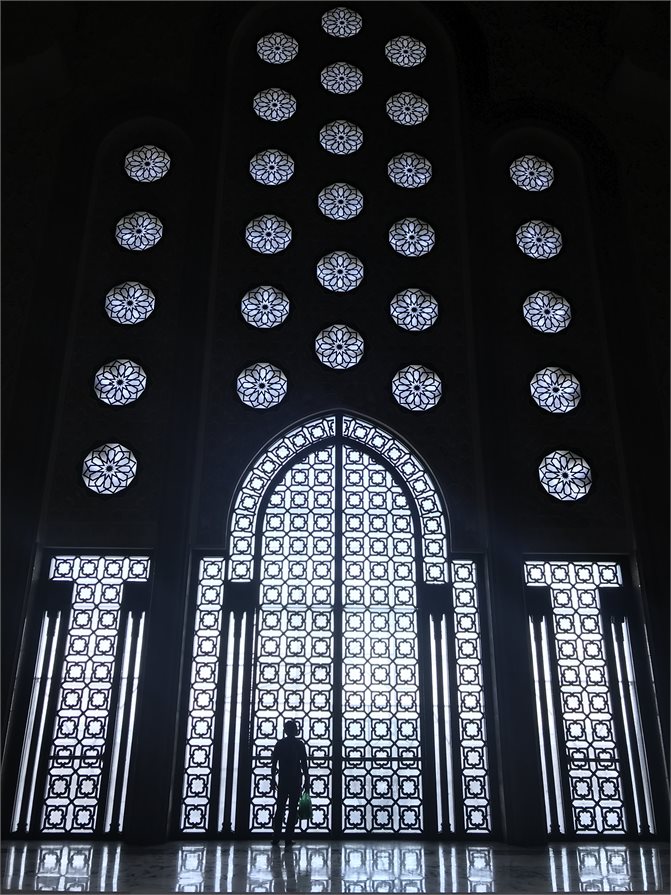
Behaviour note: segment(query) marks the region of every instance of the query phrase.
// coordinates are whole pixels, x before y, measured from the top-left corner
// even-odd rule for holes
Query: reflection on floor
[[[668,892],[669,872],[669,848],[664,844],[603,844],[521,848],[492,844],[475,846],[412,842],[402,844],[368,840],[359,842],[302,842],[289,849],[274,847],[265,842],[175,843],[144,848],[115,843],[32,842],[4,844],[2,878],[4,892],[64,891],[138,893],[198,892],[247,893],[443,893],[499,892],[512,893],[564,893],[601,891]]]

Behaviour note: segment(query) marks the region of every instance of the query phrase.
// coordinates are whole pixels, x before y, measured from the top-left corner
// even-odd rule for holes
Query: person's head
[[[298,728],[297,724],[293,721],[290,720],[285,722],[284,727],[284,732],[286,736],[295,737],[298,735]]]

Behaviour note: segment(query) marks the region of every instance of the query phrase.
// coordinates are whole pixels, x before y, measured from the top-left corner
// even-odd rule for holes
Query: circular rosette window
[[[261,37],[257,42],[257,54],[262,61],[272,64],[282,64],[287,63],[293,60],[297,54],[298,50],[298,43],[293,37],[281,32],[274,32]]]
[[[327,217],[333,220],[347,221],[355,217],[361,212],[363,206],[363,196],[359,190],[346,183],[335,183],[325,187],[318,195],[318,209]]]
[[[289,300],[285,294],[275,287],[262,285],[248,291],[241,300],[241,313],[246,322],[255,327],[263,329],[269,329],[277,326],[284,322],[288,315],[290,306]]]
[[[100,401],[112,406],[123,406],[131,403],[138,399],[145,390],[147,377],[142,367],[138,364],[128,359],[118,359],[102,366],[97,372],[94,379],[94,390]]]
[[[266,409],[280,403],[287,394],[287,379],[285,375],[279,368],[268,362],[259,362],[244,369],[237,378],[237,392],[241,401],[250,407],[257,409]]]
[[[422,365],[409,365],[398,371],[392,379],[392,393],[395,399],[400,406],[413,411],[425,411],[435,407],[442,395],[442,382],[437,373]]]
[[[151,248],[157,244],[163,235],[163,225],[157,217],[145,211],[137,211],[122,218],[116,223],[115,236],[120,246],[133,251],[143,251]]]
[[[353,93],[361,87],[363,82],[363,76],[361,71],[357,67],[345,62],[338,62],[330,65],[323,69],[321,73],[321,83],[324,88],[331,93],[343,95]]]
[[[101,495],[112,495],[125,489],[133,480],[137,471],[137,460],[129,449],[118,443],[106,443],[92,450],[83,460],[82,477],[87,488]]]
[[[326,12],[322,16],[321,22],[323,30],[330,36],[344,38],[354,36],[360,32],[362,25],[362,18],[360,14],[346,7],[336,7]]]
[[[256,94],[253,100],[253,108],[256,114],[264,120],[271,122],[279,122],[287,120],[293,116],[297,107],[296,99],[287,91],[280,88],[269,88]]]
[[[538,468],[540,482],[547,493],[559,500],[566,501],[575,501],[585,496],[591,488],[592,478],[590,466],[584,458],[568,450],[556,450],[544,457]]]
[[[170,158],[164,150],[152,145],[144,145],[131,150],[125,157],[124,167],[128,176],[132,179],[139,182],[151,182],[161,179],[168,171],[170,167]]]
[[[400,254],[409,257],[417,257],[425,255],[432,250],[435,244],[435,231],[429,224],[416,218],[405,218],[395,223],[389,230],[389,242],[392,248]]]
[[[288,154],[276,149],[269,149],[257,153],[251,158],[249,168],[252,178],[259,183],[270,186],[281,184],[289,180],[294,175],[294,161]]]
[[[547,333],[556,333],[562,331],[569,325],[571,318],[571,308],[569,302],[563,297],[551,291],[541,290],[528,296],[523,305],[523,315],[530,326],[540,332]]]
[[[510,163],[510,175],[513,182],[518,187],[527,191],[542,191],[547,189],[552,185],[554,178],[553,166],[548,162],[534,155],[525,155]]]
[[[407,35],[403,35],[392,39],[385,46],[385,56],[394,65],[405,68],[414,67],[422,63],[426,57],[426,46],[422,42],[415,38]]]
[[[581,398],[580,384],[575,376],[559,367],[548,366],[535,373],[530,382],[531,395],[538,406],[552,413],[566,413],[576,408]]]
[[[155,306],[155,297],[152,291],[146,286],[138,282],[128,281],[113,287],[107,294],[105,300],[105,309],[108,316],[114,322],[125,325],[133,325],[144,322],[153,311]]]
[[[364,347],[364,340],[357,331],[344,324],[335,324],[320,331],[315,340],[315,350],[320,361],[325,365],[334,369],[341,370],[350,368],[358,364],[363,355]]]
[[[363,133],[357,125],[345,120],[336,120],[325,125],[321,128],[319,137],[321,146],[330,153],[338,155],[346,155],[356,152],[363,144]]]
[[[284,250],[289,246],[292,236],[291,226],[283,219],[275,215],[268,214],[251,220],[247,225],[245,231],[245,239],[250,248],[261,254],[275,254]]]
[[[399,327],[411,331],[423,331],[433,326],[438,317],[438,302],[432,295],[418,288],[410,288],[398,293],[390,302],[390,312],[393,320]]]
[[[526,255],[537,260],[547,260],[557,255],[562,247],[562,236],[558,229],[547,223],[539,220],[531,220],[521,225],[516,232],[516,243],[519,249]]]
[[[408,126],[418,125],[424,122],[428,115],[429,111],[429,103],[422,97],[410,92],[402,92],[390,97],[386,103],[386,110],[390,119],[396,123]]]
[[[430,181],[432,174],[432,165],[425,157],[413,152],[404,152],[390,159],[388,166],[388,175],[394,184],[406,188],[414,189],[424,186]]]
[[[343,251],[335,251],[321,258],[317,266],[317,277],[321,285],[330,291],[342,293],[350,291],[359,286],[363,278],[364,270],[362,262],[353,254]]]

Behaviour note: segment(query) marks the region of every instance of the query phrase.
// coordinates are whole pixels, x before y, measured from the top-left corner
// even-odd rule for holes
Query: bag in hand
[[[299,798],[298,807],[298,813],[297,815],[299,820],[306,820],[310,821],[312,818],[312,805],[309,791],[304,791]]]

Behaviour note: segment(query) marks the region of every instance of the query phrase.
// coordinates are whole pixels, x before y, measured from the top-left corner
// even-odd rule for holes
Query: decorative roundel
[[[538,406],[552,413],[566,413],[577,407],[581,397],[580,383],[575,376],[559,367],[548,366],[535,373],[530,382],[531,395]]]
[[[127,325],[134,325],[145,321],[153,311],[155,306],[155,297],[150,288],[138,282],[127,281],[112,288],[107,294],[105,300],[105,309],[109,318],[116,323]]]
[[[123,490],[130,484],[136,475],[137,467],[137,460],[129,449],[118,443],[106,443],[92,450],[83,461],[82,477],[87,488],[101,495],[111,495]]]
[[[129,404],[138,399],[145,389],[147,378],[145,372],[141,366],[128,359],[118,359],[102,366],[97,372],[94,381],[94,390],[98,398],[103,402],[112,406],[121,406]]]
[[[432,177],[432,165],[425,157],[413,152],[404,152],[390,159],[388,166],[388,175],[394,184],[406,188],[418,188],[426,185]]]
[[[390,97],[386,103],[386,110],[390,119],[396,123],[408,126],[421,124],[427,118],[429,111],[429,104],[425,99],[411,92],[401,92]]]
[[[330,36],[344,38],[354,36],[361,30],[362,24],[362,18],[358,13],[346,7],[337,7],[328,11],[322,15],[321,23],[324,31]]]
[[[346,183],[334,183],[324,188],[318,195],[318,208],[327,217],[334,220],[350,220],[359,214],[363,207],[363,196],[359,190]]]
[[[244,369],[237,378],[237,392],[241,401],[251,407],[258,409],[265,409],[279,404],[287,394],[287,379],[285,375],[279,368],[268,362],[259,362]]]
[[[320,131],[320,144],[328,152],[339,155],[348,155],[360,149],[363,144],[363,133],[357,125],[345,120],[337,120],[324,125]]]
[[[116,223],[115,234],[119,246],[134,251],[144,251],[156,245],[163,235],[163,225],[157,217],[147,212],[137,211],[122,218]]]
[[[251,220],[247,225],[245,231],[245,239],[250,248],[261,254],[275,254],[286,249],[290,244],[292,236],[292,230],[287,221],[275,215],[269,214]]]
[[[571,308],[569,302],[561,296],[551,291],[541,290],[528,296],[523,305],[523,313],[526,320],[537,331],[545,333],[556,333],[562,331],[569,325],[571,318]]]
[[[557,255],[562,247],[562,237],[560,232],[550,224],[539,220],[531,220],[521,225],[516,232],[516,242],[519,249],[526,255],[537,260],[546,260]]]
[[[294,161],[288,154],[276,149],[267,149],[256,154],[251,158],[249,166],[250,174],[255,181],[264,185],[272,186],[284,183],[294,175]]]
[[[297,104],[293,95],[281,88],[269,88],[256,94],[253,100],[253,108],[256,114],[264,120],[272,122],[287,121],[296,112]]]
[[[315,340],[315,350],[320,361],[325,365],[332,368],[341,370],[350,368],[358,364],[363,355],[364,345],[363,339],[357,331],[344,324],[335,324],[320,331]]]
[[[422,42],[415,38],[405,35],[391,39],[385,46],[385,54],[387,59],[393,64],[402,67],[413,67],[422,63],[426,57],[426,47]]]
[[[575,501],[585,496],[591,488],[592,478],[590,466],[584,458],[567,450],[556,450],[544,457],[538,468],[540,482],[547,493],[559,500],[566,501]]]
[[[389,242],[392,248],[400,254],[410,257],[418,257],[426,254],[432,250],[435,244],[435,231],[430,225],[416,218],[405,218],[393,224],[389,231]]]
[[[512,162],[510,166],[510,175],[515,185],[527,191],[541,191],[547,189],[552,185],[554,178],[553,166],[548,162],[536,156],[530,155],[525,155]]]
[[[317,277],[321,285],[325,288],[335,292],[348,292],[359,286],[363,278],[364,270],[362,262],[355,256],[345,251],[335,251],[321,258],[317,266]]]
[[[390,312],[393,320],[399,327],[411,331],[423,331],[433,326],[438,317],[438,302],[432,295],[418,288],[410,288],[397,293],[390,302]]]
[[[297,54],[298,50],[298,43],[293,37],[281,32],[274,32],[261,37],[257,42],[257,54],[262,61],[273,64],[281,64],[289,62],[293,60]]]
[[[329,65],[321,71],[321,83],[324,88],[331,93],[343,95],[353,93],[361,87],[363,82],[363,76],[361,71],[357,67],[345,62],[339,62]]]
[[[168,171],[170,167],[170,157],[164,150],[152,145],[144,145],[131,150],[125,157],[124,167],[128,176],[132,179],[139,182],[151,182],[161,179]]]
[[[288,316],[290,304],[286,294],[272,286],[262,285],[248,291],[241,300],[241,313],[247,323],[260,329],[269,329],[281,324]]]
[[[399,406],[415,411],[423,411],[433,408],[438,402],[442,393],[442,385],[440,377],[433,371],[421,365],[409,365],[398,371],[392,379],[392,393]]]

